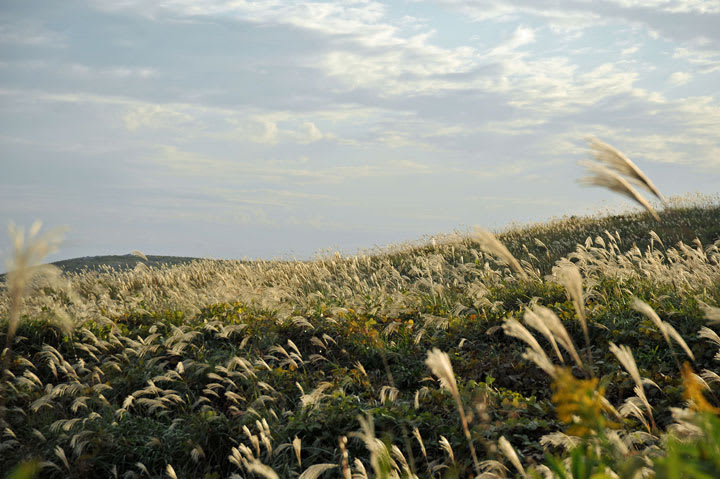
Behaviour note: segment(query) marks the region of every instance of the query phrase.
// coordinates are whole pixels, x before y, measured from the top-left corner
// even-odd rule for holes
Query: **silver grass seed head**
[[[523,269],[518,261],[500,241],[491,233],[484,229],[476,228],[473,235],[473,239],[479,242],[482,249],[505,262],[523,279],[528,279],[528,275]]]
[[[455,377],[450,360],[448,355],[437,348],[433,348],[433,350],[428,352],[428,356],[425,362],[435,376],[437,376],[442,386],[450,391],[455,398],[459,398],[459,393]]]
[[[579,163],[588,169],[591,174],[580,179],[579,182],[585,185],[603,187],[612,191],[622,194],[638,203],[644,208],[658,221],[661,221],[657,213],[646,199],[625,179],[602,164],[584,161]]]
[[[528,477],[514,449],[507,439],[502,435],[498,441],[498,446],[500,450],[510,461],[513,465],[520,473],[522,477]]]
[[[628,157],[618,150],[606,143],[592,136],[588,139],[594,159],[619,173],[629,178],[635,183],[641,186],[650,192],[662,201],[665,201],[662,195],[652,182]]]

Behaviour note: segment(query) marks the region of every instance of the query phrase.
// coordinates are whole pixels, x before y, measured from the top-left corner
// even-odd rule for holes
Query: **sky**
[[[624,202],[606,190],[581,186],[577,180],[585,174],[577,162],[588,157],[587,136],[593,135],[625,152],[651,178],[665,196],[694,192],[714,194],[720,184],[720,0],[342,0],[338,1],[102,0],[0,0],[0,229],[12,222],[28,227],[38,218],[46,227],[67,226],[63,247],[49,259],[129,253],[235,258],[304,258],[333,249],[348,253],[478,226],[494,228],[617,207]],[[1,234],[0,255],[7,256],[11,241]]]

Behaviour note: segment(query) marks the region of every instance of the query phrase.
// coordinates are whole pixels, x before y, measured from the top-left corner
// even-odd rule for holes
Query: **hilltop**
[[[128,254],[126,255],[112,255],[90,256],[69,259],[52,262],[51,264],[59,268],[66,273],[80,273],[84,271],[101,271],[105,270],[124,271],[132,269],[139,263],[145,264],[146,266],[159,268],[165,266],[181,265],[201,259],[193,257],[169,256],[147,255],[145,259],[135,255]]]

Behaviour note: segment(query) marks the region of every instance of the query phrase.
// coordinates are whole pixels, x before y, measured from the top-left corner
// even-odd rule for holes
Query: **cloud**
[[[529,15],[547,21],[559,31],[566,29],[582,29],[604,25],[615,25],[619,22],[631,25],[640,25],[662,37],[677,41],[720,46],[720,31],[717,27],[720,22],[720,6],[714,1],[674,0],[611,0],[595,1],[569,0],[560,4],[554,0],[507,0],[500,2],[489,0],[434,0],[430,2],[454,8],[476,21],[494,20],[499,21],[515,20],[521,15]]]
[[[170,173],[178,176],[195,179],[202,182],[208,181],[215,185],[219,182],[227,182],[251,185],[274,184],[303,188],[314,185],[340,185],[366,178],[393,178],[431,175],[447,170],[445,165],[433,165],[408,159],[391,159],[367,160],[353,164],[332,165],[326,162],[309,160],[305,157],[297,157],[294,161],[289,159],[270,161],[259,158],[238,158],[231,156],[221,157],[185,150],[175,145],[162,145],[157,147],[142,160],[143,164],[161,168],[158,174]],[[307,190],[299,188],[298,192],[308,198],[312,196]]]
[[[144,67],[138,67],[116,66],[108,68],[99,68],[77,63],[59,66],[64,70],[74,75],[81,76],[97,80],[104,77],[109,78],[125,80],[132,78],[137,78],[146,79],[157,75],[157,70],[152,68]]]
[[[669,80],[670,84],[674,86],[679,86],[683,85],[687,83],[692,79],[692,74],[685,72],[675,72],[671,74]]]
[[[193,120],[192,116],[185,113],[179,112],[165,106],[155,104],[133,105],[122,119],[127,129],[131,131],[135,131],[141,128],[145,129],[150,128],[166,128],[173,127],[177,128],[188,124]]]
[[[302,143],[310,143],[318,141],[326,137],[312,121],[307,121],[303,123],[303,127],[298,136],[298,141]]]
[[[273,144],[278,142],[278,129],[277,122],[269,118],[260,118],[255,121],[261,126],[261,132],[258,134],[251,134],[246,137],[250,140],[257,143],[268,144]]]
[[[685,60],[696,67],[699,73],[704,74],[714,73],[715,72],[720,71],[720,53],[718,50],[698,49],[681,47],[674,49],[673,58]]]
[[[65,36],[54,31],[45,28],[37,24],[24,21],[21,25],[5,23],[0,25],[0,44],[7,44],[19,46],[38,46],[56,48],[61,48],[66,46],[66,41]]]
[[[719,174],[717,128],[720,118],[716,84],[720,63],[718,34],[709,27],[719,16],[711,2],[610,0],[557,2],[553,0],[465,0],[410,3],[405,10],[377,1],[320,2],[187,0],[160,2],[92,0],[93,7],[73,2],[64,22],[52,23],[46,10],[26,11],[23,17],[73,34],[63,39],[63,50],[13,43],[0,53],[0,143],[13,172],[5,181],[28,178],[43,156],[55,162],[43,175],[45,183],[61,183],[56,171],[79,171],[98,182],[96,171],[108,168],[101,181],[134,186],[133,215],[160,221],[164,214],[185,221],[273,227],[290,224],[324,229],[343,222],[349,231],[394,229],[412,236],[477,221],[494,221],[487,211],[496,211],[498,223],[519,215],[564,214],[554,208],[573,194],[568,184],[587,148],[581,138],[592,133],[625,150],[644,167],[671,173],[677,164],[689,175],[700,170],[707,184]],[[21,29],[0,30],[0,40],[17,41]],[[94,208],[87,200],[65,203],[80,212]],[[484,193],[474,201],[494,203],[483,208],[467,203],[479,190]],[[532,198],[553,195],[545,210]],[[86,181],[79,177],[59,189],[69,190]],[[674,189],[693,189],[689,181],[681,185],[667,181]],[[8,16],[7,25],[23,24]],[[693,89],[673,88],[691,82]]]
[[[238,138],[260,144],[269,145],[275,145],[281,142],[291,142],[301,144],[308,144],[324,140],[337,140],[335,135],[322,132],[314,121],[310,121],[306,118],[320,118],[329,112],[319,113],[300,113],[284,111],[255,114],[248,121],[232,122],[240,124],[236,130]]]
[[[515,50],[523,46],[534,43],[536,41],[534,29],[522,26],[516,27],[516,29],[510,39],[502,43],[493,49],[490,53],[490,55],[503,55]]]

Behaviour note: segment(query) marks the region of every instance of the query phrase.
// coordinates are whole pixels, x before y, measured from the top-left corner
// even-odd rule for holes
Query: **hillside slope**
[[[0,470],[10,470],[20,463],[43,468],[42,477],[232,477],[298,477],[304,470],[335,477],[350,473],[360,477],[474,477],[480,468],[495,478],[517,474],[504,440],[515,449],[524,468],[541,467],[547,451],[562,458],[573,444],[595,444],[578,455],[592,468],[609,467],[616,471],[660,470],[675,457],[667,431],[681,423],[700,430],[695,440],[712,452],[683,459],[683,464],[707,466],[720,442],[705,431],[720,431],[712,408],[720,406],[714,397],[693,386],[694,370],[712,387],[717,369],[712,331],[698,334],[710,317],[720,316],[720,204],[667,208],[658,223],[645,214],[597,218],[573,218],[507,231],[497,236],[518,259],[521,269],[515,271],[472,237],[448,236],[427,244],[403,245],[360,256],[329,255],[312,261],[200,261],[158,268],[67,273],[60,282],[35,284],[35,292],[26,298],[2,405],[5,433],[0,444]],[[11,303],[5,292],[0,298],[0,317],[8,318]],[[639,376],[657,384],[637,396]],[[535,354],[527,355],[528,334],[537,338]],[[671,408],[684,408],[690,398],[695,409],[673,415]],[[574,267],[580,274],[580,284],[567,279]],[[631,353],[638,372],[627,373]],[[512,319],[525,320],[526,333]],[[709,413],[703,423],[692,414]]]

